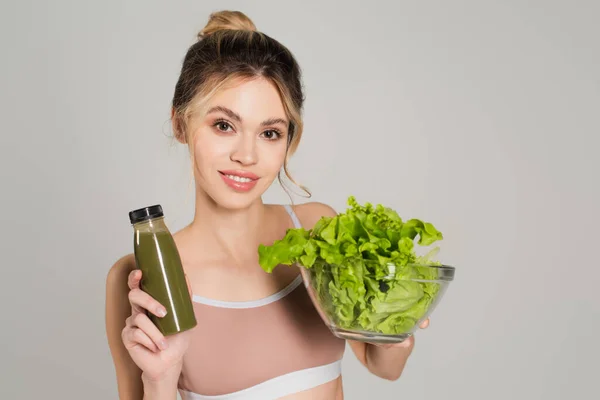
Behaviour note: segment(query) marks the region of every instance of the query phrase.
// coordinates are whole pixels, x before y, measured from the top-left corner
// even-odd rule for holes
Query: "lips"
[[[237,170],[221,170],[223,171],[219,171],[222,175],[226,175],[235,176],[243,178],[247,178],[252,180],[256,180],[260,178],[257,175],[247,171]]]
[[[256,184],[259,178],[257,175],[250,172],[245,171],[233,170],[224,170],[219,172],[225,183],[231,188],[238,192],[246,192],[251,190]]]

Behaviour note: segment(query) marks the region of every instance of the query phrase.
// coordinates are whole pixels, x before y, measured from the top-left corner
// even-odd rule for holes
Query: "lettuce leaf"
[[[436,269],[419,267],[419,265],[440,265],[432,259],[437,253],[438,247],[422,257],[416,256],[415,245],[428,246],[443,239],[443,235],[430,223],[415,219],[403,221],[396,211],[382,205],[360,204],[351,195],[348,199],[349,209],[333,217],[322,217],[310,231],[302,228],[289,229],[284,237],[270,245],[259,245],[259,263],[264,270],[270,273],[279,265],[299,264],[310,271],[313,286],[321,304],[337,325],[347,329],[372,331],[387,334],[398,334],[407,332],[424,316],[439,290],[439,285],[434,282],[421,282],[436,279]]]

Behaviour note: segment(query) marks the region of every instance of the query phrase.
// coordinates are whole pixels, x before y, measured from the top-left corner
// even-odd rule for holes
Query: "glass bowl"
[[[331,264],[319,259],[309,269],[300,265],[300,270],[309,295],[320,316],[335,336],[344,339],[376,343],[398,343],[404,341],[416,331],[421,323],[427,319],[441,300],[449,284],[454,278],[455,268],[448,265],[433,265],[411,264],[400,266],[390,263],[383,264],[373,260],[360,259],[349,260],[343,265]]]

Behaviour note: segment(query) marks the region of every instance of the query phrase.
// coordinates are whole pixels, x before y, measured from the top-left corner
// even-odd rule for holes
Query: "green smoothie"
[[[149,317],[152,321],[164,335],[169,335],[184,331],[195,327],[197,323],[194,312],[193,305],[187,285],[179,253],[172,236],[164,222],[164,216],[160,205],[134,210],[129,215],[134,231],[134,251],[137,267],[142,270],[141,289],[155,299],[167,309],[167,316],[160,318],[149,312]]]

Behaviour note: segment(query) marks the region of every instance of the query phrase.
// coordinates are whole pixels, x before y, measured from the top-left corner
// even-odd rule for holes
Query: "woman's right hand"
[[[129,294],[129,299],[131,306],[131,316],[127,318],[125,327],[122,332],[122,340],[132,359],[143,372],[144,378],[154,381],[159,381],[164,378],[169,377],[173,378],[173,374],[179,375],[181,368],[183,357],[190,343],[190,334],[193,329],[165,337],[149,318],[146,314],[146,310],[159,317],[164,317],[165,308],[148,294],[141,290],[140,283],[142,276],[142,270],[136,269],[130,273],[128,278]]]

